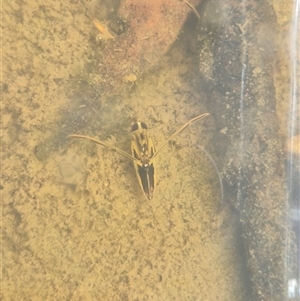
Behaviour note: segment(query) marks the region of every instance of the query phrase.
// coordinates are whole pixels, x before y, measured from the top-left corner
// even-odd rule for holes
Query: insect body
[[[131,155],[126,152],[107,143],[93,138],[88,136],[80,135],[70,135],[67,137],[81,138],[89,140],[106,147],[117,152],[122,155],[132,160],[133,162],[140,185],[144,193],[149,200],[153,199],[153,195],[155,187],[155,174],[154,159],[167,143],[181,132],[192,123],[197,121],[209,115],[208,113],[205,113],[195,117],[187,122],[183,125],[166,140],[156,152],[152,137],[148,133],[146,124],[142,122],[136,122],[132,127],[131,131],[132,135],[131,144]]]
[[[132,135],[131,146],[132,156],[140,162],[138,163],[134,161],[134,165],[139,182],[141,187],[148,199],[152,199],[155,186],[154,167],[153,159],[155,155],[155,147],[152,138],[148,135],[147,128],[146,124],[142,122],[136,122],[132,127]]]

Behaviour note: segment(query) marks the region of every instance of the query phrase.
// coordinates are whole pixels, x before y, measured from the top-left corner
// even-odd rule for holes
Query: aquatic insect
[[[204,113],[195,117],[187,122],[183,125],[176,131],[159,147],[156,152],[152,137],[148,133],[147,127],[145,123],[141,122],[137,122],[133,124],[131,131],[132,138],[131,139],[131,154],[128,153],[118,148],[107,143],[93,138],[88,136],[82,135],[75,135],[77,134],[70,135],[67,137],[77,138],[81,138],[86,139],[111,149],[133,161],[134,166],[138,180],[143,191],[146,197],[150,200],[153,198],[153,194],[155,189],[155,172],[154,159],[169,141],[174,138],[180,133],[187,127],[191,124],[209,115],[208,113]]]

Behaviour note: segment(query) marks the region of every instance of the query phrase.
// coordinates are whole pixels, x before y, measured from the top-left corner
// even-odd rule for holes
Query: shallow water
[[[4,45],[3,56],[6,62],[4,73],[7,82],[4,86],[5,106],[3,112],[3,224],[3,261],[2,300],[159,300],[247,300],[250,287],[245,254],[242,245],[239,217],[233,209],[232,200],[221,202],[220,184],[214,167],[198,146],[206,147],[221,168],[225,163],[221,161],[223,145],[218,149],[223,140],[214,141],[217,132],[224,130],[216,119],[217,113],[211,112],[213,105],[206,79],[202,83],[198,68],[199,54],[195,42],[197,35],[197,20],[192,15],[168,53],[161,57],[160,63],[133,82],[128,82],[125,90],[116,95],[102,96],[110,93],[94,88],[99,53],[103,46],[95,42],[97,33],[91,22],[91,11],[99,8],[98,17],[109,18],[106,2],[84,4],[80,2],[67,3],[58,1],[46,5],[37,1],[23,5],[15,3],[4,4],[5,16]],[[205,112],[210,112],[210,116],[190,126],[163,149],[155,162],[157,186],[153,200],[147,200],[138,184],[132,162],[116,153],[88,141],[67,139],[68,134],[83,134],[96,137],[130,153],[130,128],[133,121],[145,121],[158,147],[180,126],[191,118]],[[285,90],[278,84],[277,91]]]

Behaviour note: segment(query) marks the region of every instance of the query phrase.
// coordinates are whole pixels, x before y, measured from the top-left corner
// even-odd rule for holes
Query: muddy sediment
[[[246,9],[242,3],[207,1],[203,7],[201,23],[199,25],[200,36],[209,33],[212,38],[204,39],[200,47],[200,57],[199,66],[211,92],[211,109],[217,122],[218,130],[214,138],[219,142],[218,151],[224,165],[224,179],[226,199],[236,208],[239,215],[242,239],[247,262],[249,280],[252,287],[252,300],[286,300],[288,276],[294,268],[291,262],[295,263],[295,253],[291,252],[288,265],[286,254],[294,250],[289,213],[288,195],[285,164],[284,141],[285,137],[282,133],[282,111],[277,110],[286,100],[278,97],[275,76],[282,53],[282,35],[284,31],[278,25],[274,8],[271,4],[261,4],[249,3]],[[286,105],[284,113],[288,114]]]

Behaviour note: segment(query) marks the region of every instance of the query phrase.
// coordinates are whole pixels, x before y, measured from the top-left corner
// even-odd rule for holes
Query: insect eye
[[[137,130],[138,128],[138,124],[136,123],[135,122],[132,126],[131,131],[133,132]]]
[[[147,129],[147,127],[145,123],[141,122],[141,125],[142,129]]]

